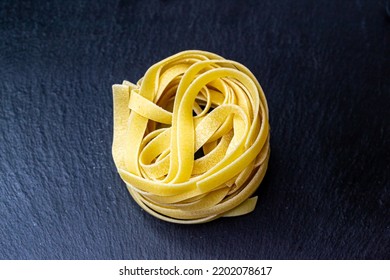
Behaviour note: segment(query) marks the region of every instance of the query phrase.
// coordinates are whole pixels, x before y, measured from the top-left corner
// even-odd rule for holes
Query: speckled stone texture
[[[388,1],[313,1],[309,0],[289,1],[51,1],[0,1],[0,259],[390,259],[389,127],[390,91],[390,14]],[[259,201],[254,213],[238,218],[225,218],[206,224],[189,226],[170,224],[156,219],[146,213],[132,200],[117,173],[111,155],[112,133],[112,100],[111,85],[125,79],[136,82],[151,64],[185,49],[198,49],[210,51],[240,62],[250,68],[262,85],[269,102],[271,130],[271,158],[268,172],[258,191]]]

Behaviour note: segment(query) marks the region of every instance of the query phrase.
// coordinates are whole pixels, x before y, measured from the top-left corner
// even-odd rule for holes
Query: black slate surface
[[[390,4],[386,1],[358,0],[354,1],[270,1],[0,1],[0,259],[390,259],[389,142],[390,70]],[[156,219],[143,212],[131,198],[115,170],[111,155],[112,131],[112,106],[111,85],[124,80],[137,81],[151,64],[186,48],[206,50],[243,63],[257,76],[268,98],[272,132],[270,165],[265,179],[258,191],[259,203],[254,213],[238,218],[225,218],[206,224],[189,226],[170,224]]]

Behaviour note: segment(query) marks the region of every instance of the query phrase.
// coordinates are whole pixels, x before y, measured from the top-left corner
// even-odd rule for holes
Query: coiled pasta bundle
[[[121,84],[113,85],[114,121],[113,158],[119,173],[134,200],[146,211],[156,217],[169,222],[190,224],[207,222],[223,216],[237,216],[251,212],[256,205],[257,197],[251,197],[261,182],[266,172],[270,152],[268,110],[266,98],[260,85],[252,73],[244,66],[234,61],[228,60],[209,52],[193,50],[178,53],[151,66],[136,85],[126,81]]]

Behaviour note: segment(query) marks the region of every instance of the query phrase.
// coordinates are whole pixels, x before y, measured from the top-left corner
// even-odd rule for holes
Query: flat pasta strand
[[[114,132],[112,152],[114,161],[122,180],[126,183],[129,193],[142,208],[155,217],[172,223],[192,224],[208,222],[218,218],[244,215],[254,210],[258,197],[251,197],[259,186],[266,172],[270,155],[269,134],[269,116],[266,98],[258,81],[246,67],[234,61],[228,60],[210,52],[191,50],[179,53],[154,64],[136,84],[127,81],[113,85]]]

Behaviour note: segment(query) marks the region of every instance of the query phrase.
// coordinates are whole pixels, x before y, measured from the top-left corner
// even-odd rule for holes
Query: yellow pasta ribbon
[[[228,60],[210,52],[191,50],[179,53],[154,64],[136,84],[127,81],[113,86],[114,122],[114,134],[112,151],[115,164],[132,197],[146,211],[157,218],[174,223],[192,224],[207,222],[217,218],[243,215],[253,211],[258,197],[251,197],[259,186],[265,174],[270,154],[268,108],[264,93],[258,81],[246,67],[234,61]]]

